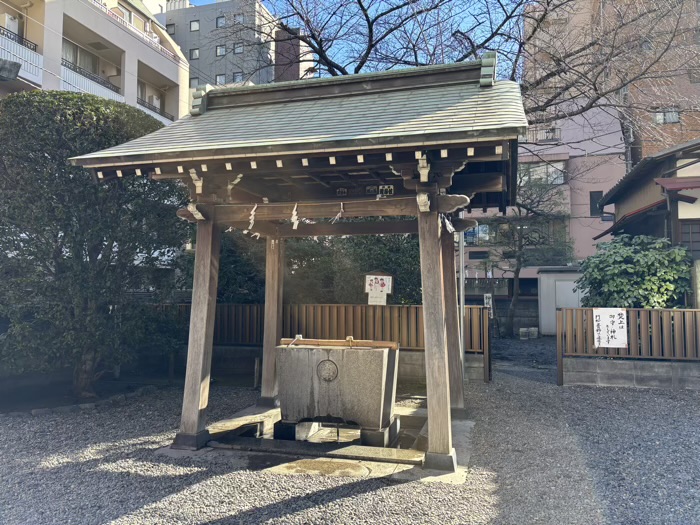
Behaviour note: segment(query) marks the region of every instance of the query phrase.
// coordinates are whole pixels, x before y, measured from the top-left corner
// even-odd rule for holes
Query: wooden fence
[[[641,359],[687,361],[700,361],[700,310],[660,309],[627,309],[628,329],[627,339],[628,345],[622,348],[595,348],[594,335],[593,308],[562,308],[557,311],[557,350],[559,383],[563,382],[563,357],[605,357],[627,359]]]
[[[397,341],[402,349],[424,349],[424,336],[422,306],[390,306],[321,304],[307,305],[286,304],[283,308],[283,337],[293,337],[300,333],[306,338],[329,339],[344,339],[349,336],[360,339]],[[217,304],[214,337],[214,345],[240,345],[261,346],[263,341],[264,317],[264,307],[260,305]],[[467,306],[465,310],[465,331],[466,351],[470,353],[483,353],[489,349],[489,322],[487,309],[481,306]],[[183,318],[189,318],[190,304],[178,305],[178,311]]]

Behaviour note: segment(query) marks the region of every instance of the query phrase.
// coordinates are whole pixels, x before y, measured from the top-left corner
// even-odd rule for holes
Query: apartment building
[[[262,84],[278,81],[297,80],[303,78],[311,65],[303,55],[307,54],[302,43],[293,35],[277,29],[272,16],[260,0],[227,0],[195,6],[187,0],[167,0],[165,13],[160,13],[155,16],[166,28],[168,33],[180,47],[190,63],[190,88],[205,84],[217,85],[246,82]]]
[[[519,158],[519,186],[524,187],[531,182],[552,185],[551,201],[553,208],[549,215],[553,218],[551,228],[560,230],[561,235],[551,234],[551,238],[570,238],[572,251],[571,258],[564,259],[564,253],[555,246],[549,250],[541,245],[533,246],[538,264],[525,267],[521,273],[521,291],[526,295],[536,295],[538,271],[544,266],[554,266],[582,260],[595,253],[595,238],[609,227],[612,216],[603,214],[597,206],[604,193],[614,186],[625,174],[625,147],[620,124],[615,116],[602,109],[593,109],[586,114],[543,126],[533,126],[528,130],[528,134],[520,139]],[[493,261],[493,248],[497,247],[498,229],[492,225],[494,216],[473,208],[468,217],[477,219],[482,225],[465,233],[465,266],[468,275],[467,294],[490,293],[483,289],[492,284],[485,281],[487,277],[498,279],[498,295],[512,295],[512,266],[507,260]],[[509,208],[505,216],[512,216],[516,213],[514,208]],[[557,210],[561,213],[561,220],[556,220]]]
[[[189,111],[189,66],[182,53],[142,0],[1,0],[0,5],[0,58],[21,63],[18,79],[0,83],[0,96],[16,91],[36,89],[73,91],[89,93],[135,106],[167,125]],[[157,5],[158,0],[145,1]]]

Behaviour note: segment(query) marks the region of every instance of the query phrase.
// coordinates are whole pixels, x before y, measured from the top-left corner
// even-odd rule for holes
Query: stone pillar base
[[[375,430],[361,429],[360,436],[360,442],[363,446],[386,447],[391,446],[398,436],[400,428],[399,417],[394,417],[389,426],[382,429]]]
[[[451,410],[451,417],[453,420],[456,419],[467,419],[468,415],[467,410],[466,408],[462,408],[452,407]]]
[[[277,397],[262,397],[257,401],[256,405],[262,407],[276,408],[279,407],[279,401]]]
[[[201,431],[196,434],[191,434],[179,432],[176,435],[171,448],[175,449],[190,450],[198,450],[206,446],[206,443],[212,439],[207,429]]]
[[[450,454],[443,454],[430,452],[426,452],[423,468],[425,469],[440,470],[450,472],[456,472],[457,468],[456,455],[455,449],[452,447]]]

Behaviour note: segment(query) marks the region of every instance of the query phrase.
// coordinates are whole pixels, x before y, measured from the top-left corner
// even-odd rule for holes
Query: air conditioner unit
[[[155,107],[160,108],[161,102],[161,100],[159,96],[155,95],[149,95],[148,98],[148,103]]]
[[[6,13],[2,13],[4,14],[0,14],[0,24],[8,30],[18,35],[19,29],[19,22],[18,18]]]

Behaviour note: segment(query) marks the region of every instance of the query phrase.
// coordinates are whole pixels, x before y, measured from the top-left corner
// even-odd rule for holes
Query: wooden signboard
[[[387,305],[387,295],[392,293],[393,285],[393,278],[389,275],[374,275],[370,274],[365,276],[365,291],[368,295],[368,305]]]
[[[628,343],[627,334],[627,314],[625,309],[619,308],[593,308],[594,338],[594,348],[622,348],[627,347]]]

